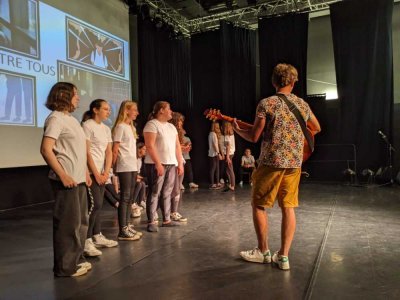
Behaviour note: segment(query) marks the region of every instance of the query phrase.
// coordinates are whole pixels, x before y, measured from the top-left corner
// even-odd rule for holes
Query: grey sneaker
[[[271,263],[271,254],[270,250],[268,250],[263,253],[261,252],[259,248],[255,247],[254,249],[240,252],[240,256],[245,260],[250,262],[261,263],[265,264],[266,263]]]
[[[120,229],[120,232],[118,236],[118,240],[125,240],[132,241],[139,240],[140,238],[140,237],[129,230],[128,226],[124,226],[124,227]]]
[[[272,261],[276,264],[278,265],[279,269],[284,270],[289,270],[290,268],[289,260],[288,256],[279,255],[278,251],[277,251],[273,254],[272,259]]]

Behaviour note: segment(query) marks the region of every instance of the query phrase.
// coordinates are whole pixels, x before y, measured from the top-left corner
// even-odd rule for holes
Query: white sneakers
[[[118,246],[118,242],[116,241],[107,239],[101,232],[98,234],[93,236],[93,244],[97,247],[102,247],[109,248]]]
[[[93,257],[102,255],[102,252],[96,248],[93,242],[92,238],[88,238],[90,239],[86,239],[84,249],[84,255],[87,256]]]
[[[251,262],[259,263],[263,263],[264,264],[273,262],[275,265],[276,263],[280,270],[288,270],[290,269],[289,260],[288,256],[279,255],[279,253],[277,250],[271,257],[271,253],[269,249],[263,253],[261,252],[259,248],[255,247],[254,249],[240,252],[240,256],[245,260]]]
[[[289,270],[290,268],[290,266],[288,256],[279,255],[278,251],[276,251],[273,255],[272,257],[272,261],[276,264],[278,265],[279,269],[284,270]]]
[[[245,260],[251,262],[267,264],[265,263],[271,263],[271,254],[270,250],[268,250],[263,253],[261,252],[259,248],[255,247],[254,249],[240,252],[240,256]]]
[[[131,214],[133,218],[141,217],[141,215],[143,208],[138,205],[135,203],[133,204],[132,205],[131,210]]]
[[[179,212],[172,212],[171,215],[171,219],[176,222],[187,222],[188,219],[187,218],[182,216]]]
[[[189,185],[190,188],[198,188],[199,186],[200,185],[193,183],[195,182],[190,182]]]

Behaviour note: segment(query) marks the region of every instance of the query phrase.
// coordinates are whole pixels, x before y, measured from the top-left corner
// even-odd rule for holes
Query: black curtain
[[[275,90],[271,82],[272,71],[275,65],[279,63],[288,63],[294,66],[298,70],[299,76],[299,80],[294,89],[293,93],[304,99],[307,93],[306,80],[308,29],[308,14],[304,13],[305,14],[287,15],[279,17],[266,18],[259,20],[259,45],[260,67],[260,90],[262,98],[275,94]]]
[[[357,148],[358,164],[358,169],[369,168],[376,168],[381,165],[386,165],[387,153],[385,144],[378,134],[379,129],[391,138],[392,133],[393,93],[393,64],[392,41],[392,22],[393,0],[353,0],[336,3],[330,6],[335,61],[337,85],[340,104],[342,142],[355,144]]]
[[[138,125],[140,129],[143,126],[155,102],[162,100],[167,101],[171,103],[171,108],[175,111],[179,111],[185,114],[193,104],[190,78],[191,74],[190,53],[190,39],[180,37],[179,40],[174,33],[172,28],[164,23],[160,28],[160,24],[157,25],[147,18],[138,17],[138,24],[139,72],[139,107],[140,115]]]

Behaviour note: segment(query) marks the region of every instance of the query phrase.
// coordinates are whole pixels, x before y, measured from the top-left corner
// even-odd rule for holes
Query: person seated
[[[243,176],[244,174],[248,174],[249,176],[249,182],[251,185],[251,175],[255,167],[255,160],[253,155],[251,155],[251,150],[247,148],[246,150],[245,148],[244,154],[241,159],[240,176],[240,180],[239,185],[243,186]]]

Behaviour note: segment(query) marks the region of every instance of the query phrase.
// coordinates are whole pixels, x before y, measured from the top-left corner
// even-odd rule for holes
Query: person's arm
[[[245,158],[246,157],[242,156],[241,161],[241,166],[244,167],[245,167]]]
[[[162,176],[164,173],[164,168],[161,163],[156,150],[155,147],[155,143],[157,135],[157,133],[149,132],[144,132],[143,135],[144,135],[145,145],[148,153],[155,165],[157,172],[157,176]]]
[[[114,142],[112,148],[112,164],[114,170],[115,168],[115,167],[117,160],[119,152],[120,142]]]
[[[232,163],[230,156],[230,150],[231,146],[229,141],[225,141],[226,153],[225,159],[227,164],[229,165],[233,164]]]
[[[56,140],[52,138],[44,136],[41,143],[41,147],[40,150],[41,154],[46,162],[49,166],[56,174],[60,179],[65,188],[69,188],[76,187],[78,183],[74,181],[73,178],[68,175],[64,170],[62,166],[57,159],[56,156],[53,151],[53,147],[55,146],[55,142]]]
[[[99,173],[95,164],[90,150],[91,146],[91,142],[90,140],[86,140],[87,156],[87,161],[88,169],[90,170],[94,177],[97,183],[97,184],[101,185],[103,184],[103,180],[101,174]]]
[[[102,175],[103,177],[104,183],[108,180],[111,167],[113,159],[112,147],[112,143],[108,143],[105,153],[105,161],[104,170]]]
[[[233,124],[233,128],[236,133],[244,139],[250,142],[255,143],[258,141],[264,129],[265,125],[265,118],[256,117],[253,125],[247,129],[244,129],[240,128],[236,121],[236,119],[234,119]]]
[[[214,133],[212,133],[212,149],[214,152],[221,153],[219,149],[218,140],[218,138],[216,134]]]
[[[315,116],[311,110],[309,121],[308,119],[307,126],[311,130],[313,135],[314,135],[320,132],[321,130],[320,124]]]
[[[176,144],[175,151],[176,157],[178,161],[178,167],[177,171],[178,175],[182,175],[184,171],[183,164],[183,158],[182,154],[181,147],[178,136],[176,138]]]

